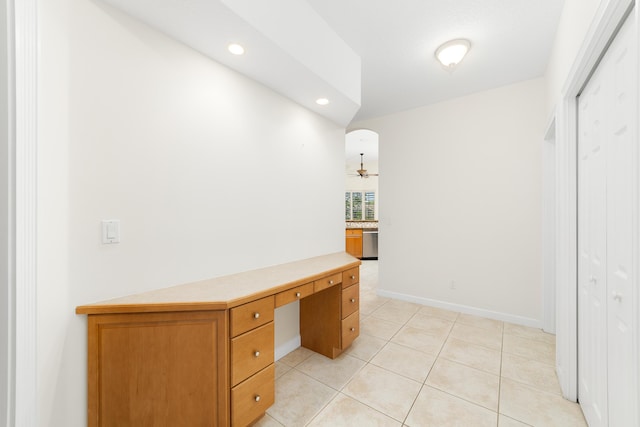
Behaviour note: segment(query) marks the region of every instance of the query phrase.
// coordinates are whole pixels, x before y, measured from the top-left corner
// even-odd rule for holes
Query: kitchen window
[[[362,220],[371,221],[375,220],[375,198],[376,200],[375,192],[371,191],[347,191],[345,194],[345,220],[350,221],[358,221]]]

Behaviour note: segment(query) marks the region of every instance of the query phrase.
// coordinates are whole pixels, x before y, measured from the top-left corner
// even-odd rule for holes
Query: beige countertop
[[[94,314],[171,311],[217,310],[225,309],[307,283],[337,272],[360,265],[361,261],[344,252],[339,252],[288,263],[180,285],[76,307],[76,314]]]

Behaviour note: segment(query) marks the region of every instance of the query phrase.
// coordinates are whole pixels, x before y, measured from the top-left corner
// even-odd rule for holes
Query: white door
[[[602,117],[605,114],[603,96],[606,89],[602,68],[599,68],[579,98],[578,186],[578,358],[578,392],[580,404],[591,427],[606,425],[607,415],[607,351],[606,272],[606,203],[606,157],[602,134],[604,125]]]
[[[637,56],[637,37],[635,21],[632,14],[621,29],[610,49],[609,70],[611,83],[611,98],[607,108],[609,119],[607,143],[607,230],[608,352],[609,426],[623,426],[640,425],[637,415],[638,408],[637,367],[640,362],[634,354],[634,336],[639,333],[633,329],[633,299],[635,292],[632,288],[633,283],[638,283],[633,271],[633,190],[634,144],[638,144],[637,81],[638,77]]]
[[[578,153],[578,347],[578,398],[590,426],[638,426],[638,410],[637,351],[634,347],[633,312],[634,282],[633,255],[634,146],[637,142],[637,39],[634,16],[632,13],[619,32],[579,98]]]

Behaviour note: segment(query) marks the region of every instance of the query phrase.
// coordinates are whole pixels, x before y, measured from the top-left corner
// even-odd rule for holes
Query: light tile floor
[[[261,427],[278,426],[347,426],[351,427],[370,426],[470,426],[557,426],[562,427],[587,426],[579,406],[562,398],[554,367],[555,337],[536,329],[377,296],[377,261],[363,261],[360,278],[361,294],[360,310],[361,322],[361,335],[345,353],[333,360],[303,348],[299,348],[276,362],[276,402],[256,425]]]

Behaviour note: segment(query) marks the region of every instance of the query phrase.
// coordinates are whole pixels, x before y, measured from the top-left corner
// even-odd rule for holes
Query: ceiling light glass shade
[[[241,45],[233,43],[233,44],[228,45],[228,48],[229,52],[235,55],[240,55],[244,54],[245,50],[244,49]]]
[[[329,100],[326,98],[320,98],[316,100],[316,103],[319,105],[325,105],[329,104]]]
[[[463,39],[448,41],[442,45],[436,50],[435,55],[439,62],[446,68],[452,68],[462,61],[462,60],[468,52],[471,46],[470,41]]]

